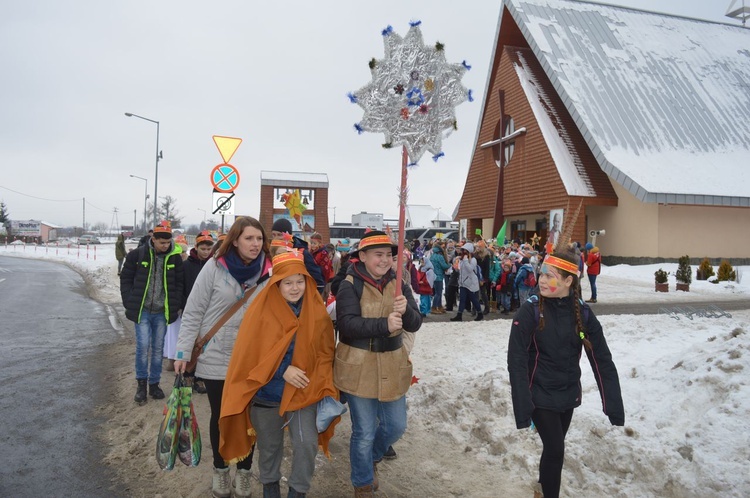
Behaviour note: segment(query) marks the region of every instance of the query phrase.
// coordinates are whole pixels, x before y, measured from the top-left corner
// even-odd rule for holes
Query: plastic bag
[[[326,431],[335,418],[347,413],[347,407],[342,403],[330,396],[326,396],[318,402],[317,407],[316,424],[318,433],[322,433]]]
[[[181,414],[181,407],[180,403],[181,395],[181,387],[183,383],[182,376],[178,375],[172,390],[164,408],[164,416],[157,436],[156,453],[156,460],[162,470],[172,470],[174,466],[177,454],[177,445],[180,426]]]
[[[177,446],[180,461],[187,466],[196,466],[200,463],[202,445],[200,432],[192,400],[192,387],[180,387],[181,395],[180,401],[181,411],[181,420]]]
[[[178,375],[175,380],[174,386],[164,409],[164,415],[157,438],[156,453],[156,460],[162,470],[172,470],[178,456],[183,463],[188,466],[197,466],[200,461],[202,445],[197,419],[192,402],[192,387],[187,385],[182,375]]]

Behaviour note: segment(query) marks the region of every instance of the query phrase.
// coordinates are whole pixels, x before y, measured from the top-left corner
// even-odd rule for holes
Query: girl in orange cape
[[[257,440],[260,481],[271,496],[279,496],[280,467],[283,454],[284,426],[289,424],[293,451],[289,496],[303,496],[309,490],[319,444],[328,457],[328,444],[340,417],[333,422],[325,432],[318,434],[316,426],[316,403],[326,396],[340,397],[333,383],[333,362],[335,345],[333,327],[315,282],[306,270],[302,253],[288,251],[273,258],[273,273],[268,284],[255,299],[243,319],[229,365],[224,388],[219,425],[221,437],[219,449],[222,456],[229,464],[246,458]]]

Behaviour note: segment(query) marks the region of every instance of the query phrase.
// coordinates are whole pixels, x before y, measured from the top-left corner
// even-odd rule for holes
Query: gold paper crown
[[[291,234],[284,232],[281,239],[273,239],[270,245],[273,247],[280,247],[293,248],[293,242]]]

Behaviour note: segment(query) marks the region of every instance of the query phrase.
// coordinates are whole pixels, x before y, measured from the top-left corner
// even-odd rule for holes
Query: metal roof
[[[734,206],[750,206],[750,30],[736,26],[602,4],[570,0],[504,0],[505,4],[603,170],[614,180],[643,202],[677,203]]]
[[[261,185],[267,185],[281,187],[318,188],[329,188],[328,176],[324,173],[285,172],[279,171],[261,171]]]

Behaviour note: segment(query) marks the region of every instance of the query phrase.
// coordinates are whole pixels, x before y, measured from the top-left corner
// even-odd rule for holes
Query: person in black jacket
[[[580,296],[578,258],[573,252],[557,252],[548,256],[542,265],[539,281],[539,296],[533,296],[523,303],[513,319],[508,348],[508,366],[516,425],[518,430],[535,425],[543,444],[539,473],[544,498],[557,498],[559,494],[564,456],[564,438],[571,422],[574,408],[580,406],[582,394],[580,382],[581,372],[579,358],[583,347],[590,362],[600,394],[604,411],[612,425],[624,426],[624,411],[618,375],[599,322]]]
[[[155,399],[162,399],[166,396],[159,386],[162,368],[164,337],[168,323],[174,322],[178,317],[183,305],[183,264],[180,247],[173,243],[170,222],[163,222],[155,228],[151,239],[147,244],[132,251],[127,255],[120,277],[121,295],[127,318],[135,323],[136,342],[135,369],[138,387],[134,399],[137,403],[142,404],[146,401],[146,383],[150,395]]]

